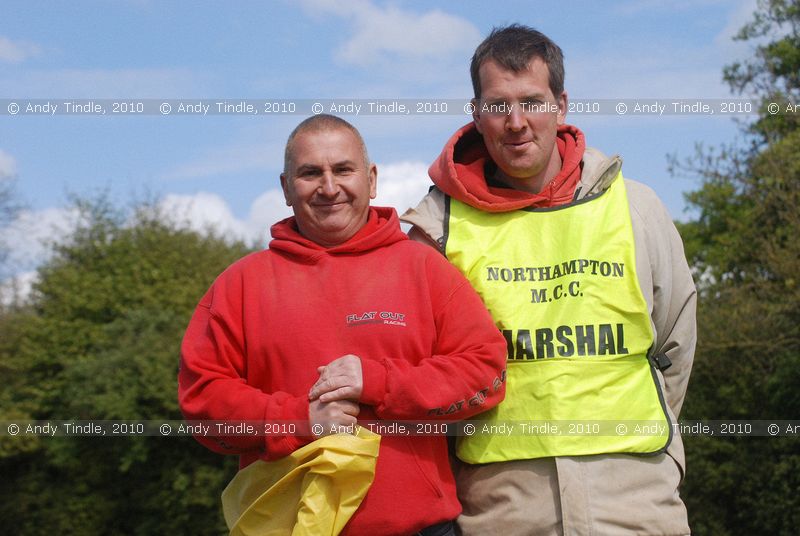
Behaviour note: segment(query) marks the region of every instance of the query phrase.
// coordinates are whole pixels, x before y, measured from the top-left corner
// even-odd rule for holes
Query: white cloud
[[[432,184],[428,175],[428,165],[421,162],[399,162],[382,165],[378,165],[378,194],[373,204],[381,206],[391,206],[396,208],[400,215],[407,209],[417,205]]]
[[[8,227],[0,229],[4,243],[10,248],[8,266],[13,273],[31,271],[48,259],[51,253],[50,245],[69,235],[77,226],[79,214],[75,211],[70,209],[50,208],[36,211],[27,210],[20,212],[15,220]]]
[[[11,155],[0,149],[0,180],[11,178],[16,176],[17,172],[16,161]]]
[[[252,203],[249,216],[248,225],[261,244],[269,240],[269,227],[276,222],[292,215],[292,209],[285,204],[285,200],[281,189],[271,189],[266,191],[262,194]]]
[[[183,195],[171,194],[166,196],[160,203],[160,208],[173,219],[178,222],[188,224],[190,228],[201,233],[211,231],[231,238],[248,240],[252,237],[246,223],[235,218],[227,203],[219,195],[205,192],[199,192],[192,195]]]
[[[347,63],[365,66],[388,60],[405,59],[439,59],[453,54],[470,52],[481,39],[480,31],[466,19],[436,10],[421,14],[406,11],[396,6],[379,7],[366,0],[356,0],[348,2],[335,2],[331,0],[304,0],[302,4],[306,11],[316,17],[322,14],[329,14],[351,20],[354,26],[354,33],[336,52],[338,58]]]
[[[33,285],[38,280],[38,275],[36,271],[27,271],[19,273],[14,276],[0,282],[0,305],[7,306],[14,304],[24,303],[30,295]]]
[[[192,229],[205,234],[210,230],[227,238],[265,245],[269,238],[269,227],[278,221],[292,215],[291,208],[285,205],[281,189],[272,189],[264,192],[252,202],[247,220],[236,218],[226,201],[219,195],[206,192],[200,192],[189,195],[169,194],[160,202],[160,208],[177,222],[186,224]]]
[[[20,63],[31,57],[38,55],[40,52],[40,47],[32,43],[21,41],[13,41],[0,35],[0,61],[12,63]]]

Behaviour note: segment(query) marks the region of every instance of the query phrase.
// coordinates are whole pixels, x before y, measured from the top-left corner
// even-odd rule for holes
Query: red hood
[[[284,252],[305,262],[312,263],[324,255],[347,254],[355,254],[373,250],[408,238],[400,228],[397,214],[394,208],[386,207],[370,207],[367,223],[352,237],[342,244],[328,248],[318,244],[304,237],[298,232],[295,217],[290,217],[278,222],[271,227],[270,231],[273,238],[268,245],[270,249]]]
[[[429,168],[429,175],[438,188],[448,195],[476,208],[489,212],[504,212],[529,207],[543,207],[556,206],[570,202],[580,178],[581,169],[580,165],[585,148],[584,134],[576,127],[569,125],[559,127],[556,141],[562,161],[562,169],[542,191],[536,194],[507,188],[488,186],[484,176],[484,165],[491,159],[481,136],[472,122],[457,131],[448,141],[439,157]]]

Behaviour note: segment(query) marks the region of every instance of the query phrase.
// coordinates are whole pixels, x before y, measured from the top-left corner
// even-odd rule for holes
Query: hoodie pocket
[[[433,463],[437,462],[435,447],[426,437],[407,437],[402,439],[407,445],[416,466],[423,479],[439,498],[443,498],[444,494],[438,483],[439,479],[437,474],[434,478],[425,469],[426,464],[422,461],[428,457]],[[445,458],[440,461],[449,465],[449,459]]]

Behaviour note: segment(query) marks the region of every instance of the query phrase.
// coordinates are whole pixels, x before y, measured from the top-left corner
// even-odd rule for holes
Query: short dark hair
[[[366,168],[369,168],[370,162],[365,143],[359,131],[351,124],[342,118],[328,114],[319,114],[310,117],[301,122],[291,133],[288,138],[286,143],[284,155],[284,174],[288,175],[290,171],[290,163],[292,159],[292,152],[295,138],[300,134],[306,132],[316,132],[326,130],[346,129],[350,131],[355,135],[359,142],[361,147]]]
[[[488,60],[493,60],[503,67],[516,72],[524,71],[534,58],[541,58],[548,67],[550,89],[556,98],[564,91],[564,70],[562,49],[549,38],[540,32],[527,26],[518,24],[513,24],[505,27],[495,27],[490,34],[477,48],[471,60],[470,70],[474,93],[477,100],[481,97],[481,89],[479,71],[482,64]]]

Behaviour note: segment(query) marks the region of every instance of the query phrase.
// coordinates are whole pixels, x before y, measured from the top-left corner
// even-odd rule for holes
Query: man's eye
[[[507,113],[509,109],[509,105],[506,101],[502,100],[494,100],[492,101],[485,101],[481,106],[480,112],[490,115],[503,115]]]

